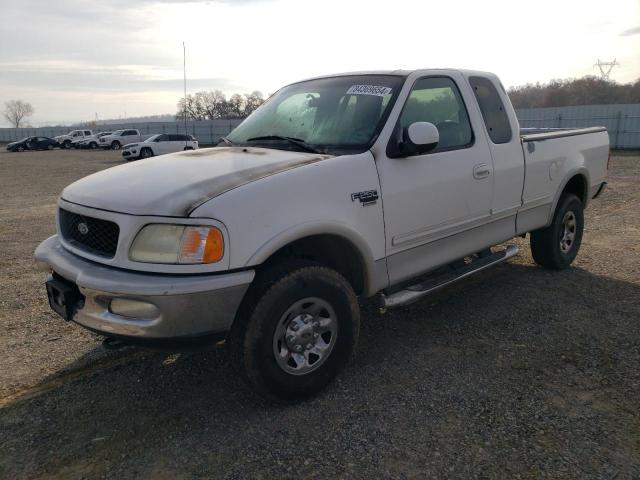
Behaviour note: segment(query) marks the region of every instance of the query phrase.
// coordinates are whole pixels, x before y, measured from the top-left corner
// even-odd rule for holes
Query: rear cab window
[[[492,142],[496,144],[501,144],[510,142],[512,137],[512,132],[508,117],[504,105],[494,84],[490,79],[478,76],[471,76],[469,81],[481,111],[487,131]]]

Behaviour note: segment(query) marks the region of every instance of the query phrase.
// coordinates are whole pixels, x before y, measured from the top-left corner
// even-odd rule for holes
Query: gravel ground
[[[409,307],[379,314],[372,303],[364,304],[361,339],[356,358],[338,380],[319,396],[296,406],[280,407],[265,403],[245,388],[232,374],[220,345],[204,351],[170,354],[129,347],[115,352],[103,350],[97,337],[54,316],[46,304],[42,273],[37,271],[30,257],[38,242],[54,232],[55,198],[66,184],[89,173],[121,163],[118,152],[55,152],[0,154],[0,269],[2,281],[0,309],[2,367],[0,371],[0,478],[364,478],[512,478],[640,479],[640,188],[640,155],[614,155],[607,191],[589,207],[583,247],[572,269],[554,274],[533,266],[527,240],[517,239],[522,253],[512,261]]]

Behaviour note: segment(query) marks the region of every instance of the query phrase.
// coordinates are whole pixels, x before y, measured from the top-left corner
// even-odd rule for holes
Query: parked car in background
[[[63,148],[71,148],[73,143],[89,137],[93,135],[93,132],[90,130],[74,130],[65,135],[61,135],[54,137],[58,144]]]
[[[57,141],[51,138],[47,137],[27,137],[23,139],[15,142],[13,142],[8,144],[6,148],[8,151],[15,152],[21,152],[27,150],[51,150],[58,145]]]
[[[117,130],[108,135],[103,136],[99,140],[100,148],[118,150],[128,143],[139,142],[142,140],[139,130],[133,129],[125,129],[121,130]]]
[[[100,132],[96,134],[82,139],[76,142],[73,142],[72,145],[74,148],[85,149],[95,149],[99,148],[99,139],[105,136],[109,135],[113,132]]]
[[[143,142],[128,144],[123,147],[122,156],[127,161],[145,158],[186,150],[193,150],[198,148],[198,143],[193,136],[182,134],[158,134],[150,137]]]

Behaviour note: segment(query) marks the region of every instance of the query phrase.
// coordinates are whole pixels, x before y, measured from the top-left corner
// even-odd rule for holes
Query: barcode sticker
[[[393,88],[381,86],[367,85],[353,85],[347,90],[346,94],[361,95],[365,95],[384,96],[390,94]]]

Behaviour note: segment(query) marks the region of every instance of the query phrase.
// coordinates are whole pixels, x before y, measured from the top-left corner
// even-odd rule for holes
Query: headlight
[[[174,264],[191,264],[214,263],[222,259],[224,252],[224,246],[223,235],[218,228],[210,226],[194,226],[159,224],[145,225],[137,235],[131,247],[129,254],[131,260],[140,262]]]

